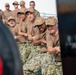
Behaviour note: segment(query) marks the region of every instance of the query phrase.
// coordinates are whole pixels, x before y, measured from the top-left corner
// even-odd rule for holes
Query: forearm
[[[48,52],[51,53],[59,53],[60,51],[60,46],[54,47],[49,47],[51,46],[47,47]]]
[[[40,44],[41,44],[41,40],[34,40],[33,43],[34,46],[36,46]]]
[[[26,36],[28,34],[23,32],[18,32],[18,34],[22,36]]]
[[[48,47],[47,50],[49,53],[56,53],[56,49],[52,47]]]

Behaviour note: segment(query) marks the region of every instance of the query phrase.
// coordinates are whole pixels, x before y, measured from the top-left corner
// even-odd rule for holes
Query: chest
[[[61,45],[59,43],[59,36],[57,35],[58,36],[53,36],[49,39],[52,40],[53,46],[53,47]]]
[[[10,27],[9,29],[13,35],[16,35],[17,33],[17,28],[15,27]]]

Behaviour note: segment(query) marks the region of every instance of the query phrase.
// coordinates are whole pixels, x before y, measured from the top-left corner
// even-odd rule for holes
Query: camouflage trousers
[[[48,67],[45,75],[63,75],[62,68],[62,63],[60,62],[55,62],[52,64],[48,65]]]
[[[29,56],[27,60],[28,61],[35,57],[39,54],[41,49],[40,48],[39,46],[32,46],[30,55]]]
[[[35,57],[26,62],[26,65],[25,63],[23,67],[24,75],[40,75],[40,74],[37,73],[37,70],[38,72],[41,68],[41,75],[43,75],[47,75],[51,73],[48,73],[50,68],[49,66],[50,64],[52,68],[54,65],[55,67],[53,58],[52,54],[46,53],[41,53],[39,54]],[[54,67],[54,69],[55,69],[55,68]],[[51,70],[50,69],[50,71],[51,71]],[[53,75],[53,74],[52,73],[52,75]]]
[[[25,43],[22,43],[18,45],[20,54],[21,59],[23,64],[25,63],[31,51],[29,50],[31,49],[27,49],[27,47]]]
[[[34,57],[38,55],[39,53],[40,48],[32,45],[28,40],[26,43],[22,43],[18,45],[21,58],[21,59],[23,63],[24,65],[28,59],[29,60]]]

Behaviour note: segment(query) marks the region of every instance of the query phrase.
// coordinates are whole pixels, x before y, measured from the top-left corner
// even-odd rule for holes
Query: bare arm
[[[33,43],[34,46],[36,46],[40,44],[41,44],[41,40],[34,40]]]
[[[22,36],[28,36],[27,33],[26,33],[19,31],[18,34]]]
[[[47,42],[43,39],[39,39],[41,40],[35,40],[33,41],[33,45],[36,46],[40,44],[45,44]]]
[[[59,53],[60,51],[60,46],[54,47],[48,46],[47,49],[49,53]]]

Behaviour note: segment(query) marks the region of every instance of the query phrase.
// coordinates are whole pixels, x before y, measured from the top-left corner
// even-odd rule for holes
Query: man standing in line
[[[26,8],[25,3],[26,5],[25,1],[20,1],[20,6],[21,8],[19,9],[25,9],[26,11]]]
[[[4,14],[7,19],[8,19],[8,17],[12,16],[12,13],[11,12],[9,3],[5,3],[5,7]]]
[[[19,10],[18,6],[19,6],[18,2],[16,1],[13,2],[14,10],[12,12],[12,16],[16,18],[17,17],[17,13]]]
[[[7,21],[5,16],[2,10],[0,10],[0,21],[3,21],[1,22],[6,23]]]
[[[36,16],[37,17],[41,16],[40,15],[39,10],[38,12],[35,8],[35,2],[34,1],[30,1],[29,5],[31,9],[32,8],[33,8]]]

